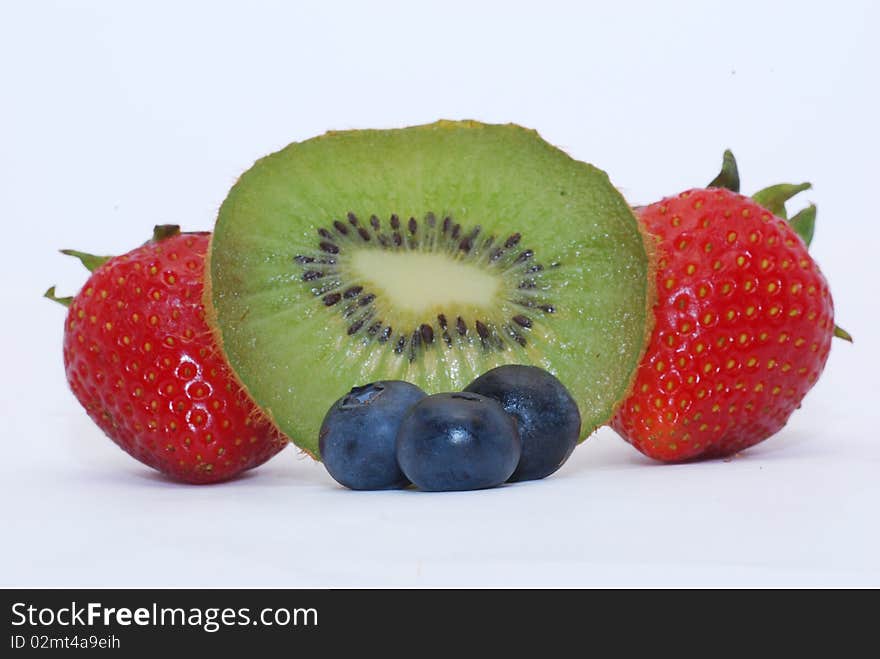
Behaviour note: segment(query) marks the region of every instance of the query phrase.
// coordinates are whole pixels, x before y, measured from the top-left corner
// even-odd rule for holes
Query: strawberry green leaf
[[[66,297],[60,297],[56,296],[56,287],[52,286],[44,293],[44,297],[60,304],[68,308],[74,299],[70,296]]]
[[[90,272],[94,272],[98,268],[112,258],[111,256],[99,256],[74,250],[64,249],[65,250],[60,250],[62,254],[72,256],[79,259],[82,263]]]
[[[167,225],[158,225],[154,226],[152,241],[157,242],[180,234],[180,229],[179,225],[165,224]]]
[[[813,204],[801,210],[789,220],[789,224],[809,248],[814,234],[817,210],[816,205]]]
[[[835,324],[834,329],[833,336],[844,340],[848,342],[853,343],[853,337],[845,330]]]
[[[732,152],[729,149],[724,151],[721,172],[706,187],[724,188],[737,193],[740,191],[740,180],[736,161]]]
[[[787,219],[787,212],[785,208],[785,203],[790,199],[800,192],[811,188],[811,184],[807,182],[800,184],[779,184],[767,187],[751,196],[754,201],[782,219]]]

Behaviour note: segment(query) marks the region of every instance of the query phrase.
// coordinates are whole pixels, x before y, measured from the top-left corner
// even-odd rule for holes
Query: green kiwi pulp
[[[571,157],[519,126],[443,121],[434,124],[401,129],[334,132],[287,147],[260,160],[238,180],[220,209],[211,245],[206,307],[231,366],[257,403],[297,445],[317,457],[319,426],[328,407],[353,386],[384,379],[408,380],[431,393],[460,390],[486,370],[507,363],[533,364],[554,373],[568,388],[580,405],[584,437],[609,419],[625,396],[649,332],[649,258],[634,215],[603,172]]]

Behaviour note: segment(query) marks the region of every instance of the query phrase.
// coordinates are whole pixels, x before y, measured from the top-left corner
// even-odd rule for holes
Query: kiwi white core
[[[371,284],[371,289],[377,289],[383,292],[395,310],[417,314],[426,313],[438,308],[453,311],[458,308],[492,308],[503,283],[500,277],[478,266],[455,259],[446,254],[419,252],[393,252],[371,249],[355,251],[351,257],[351,267],[360,279]]]

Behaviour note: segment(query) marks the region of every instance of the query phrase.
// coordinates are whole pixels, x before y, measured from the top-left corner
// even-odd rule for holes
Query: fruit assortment
[[[65,249],[93,273],[73,298],[48,297],[69,306],[64,335],[64,364],[70,389],[99,427],[131,456],[177,480],[194,483],[222,482],[263,463],[291,442],[324,464],[334,480],[355,491],[415,486],[426,491],[470,490],[550,476],[595,429],[607,424],[643,454],[660,461],[673,462],[728,456],[766,439],[780,430],[824,370],[833,337],[852,340],[836,323],[828,284],[807,251],[815,226],[815,205],[788,217],[786,203],[810,184],[771,186],[749,197],[739,194],[739,176],[732,153],[726,152],[721,172],[709,185],[632,209],[601,170],[568,156],[521,126],[442,121],[404,129],[331,132],[264,157],[240,177],[225,200],[212,233],[181,233],[177,227],[159,226],[151,240],[121,257],[100,257]]]

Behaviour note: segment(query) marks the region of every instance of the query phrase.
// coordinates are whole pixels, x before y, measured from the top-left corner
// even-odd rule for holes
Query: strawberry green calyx
[[[770,186],[755,193],[752,197],[754,201],[771,212],[778,217],[788,219],[785,203],[797,194],[812,187],[809,182],[798,184],[790,184],[786,183]],[[737,163],[731,149],[724,150],[721,171],[706,187],[711,188],[723,188],[738,193],[740,192],[740,180]],[[804,233],[812,237],[812,230],[815,220],[815,206],[812,206],[812,220],[809,220],[808,215],[801,218],[798,223],[804,228]],[[794,227],[799,234],[803,236],[798,228]],[[794,217],[800,216],[806,209]],[[809,244],[809,241],[805,239],[805,243]]]
[[[799,184],[792,184],[784,183],[770,186],[759,191],[752,195],[752,199],[757,203],[771,212],[776,216],[784,219],[788,219],[785,203],[799,193],[812,187],[811,183],[806,182]]]
[[[158,242],[180,234],[181,233],[179,225],[169,224],[163,225],[155,225],[154,227],[152,239],[153,242]]]
[[[845,330],[837,325],[834,326],[833,336],[841,339],[846,341],[850,343],[854,343],[853,337]]]
[[[100,256],[69,249],[64,249],[59,251],[63,254],[77,258],[89,272],[93,272],[113,257],[111,256]]]
[[[89,272],[93,272],[113,257],[109,256],[100,256],[74,250],[65,249],[59,251],[63,254],[77,258]],[[42,296],[64,306],[69,307],[73,300],[73,296],[59,297],[56,293],[56,288],[53,284]]]
[[[817,209],[815,204],[810,204],[809,206],[801,210],[789,220],[789,224],[809,248],[814,234]]]
[[[70,249],[62,249],[60,253],[78,258],[87,269],[92,272],[111,259],[113,256],[101,256]],[[151,242],[159,242],[178,235],[181,233],[179,225],[166,224],[164,225],[155,225],[151,239],[144,244]]]
[[[60,304],[66,307],[69,307],[73,300],[73,296],[59,297],[56,294],[56,286],[52,286],[44,293],[44,297]]]
[[[799,193],[812,187],[808,181],[800,184],[790,184],[786,183],[770,186],[755,193],[752,197],[754,201],[778,217],[788,220],[792,228],[802,239],[808,247],[811,243],[814,233],[817,210],[815,205],[811,204],[789,219],[785,205],[789,200]],[[737,164],[733,154],[729,149],[724,151],[721,172],[706,186],[710,188],[723,188],[738,193],[740,189],[740,180]]]
[[[728,149],[724,151],[721,170],[717,176],[709,183],[707,187],[712,188],[724,188],[738,193],[740,190],[740,181],[737,164],[734,156],[731,150]]]

